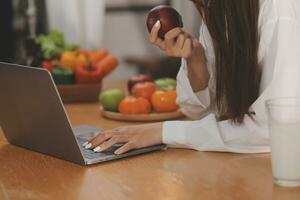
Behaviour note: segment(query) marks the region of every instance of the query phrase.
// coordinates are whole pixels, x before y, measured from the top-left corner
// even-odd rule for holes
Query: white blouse
[[[221,121],[217,121],[214,112],[215,103],[214,102],[215,87],[214,72],[214,54],[211,39],[207,27],[203,24],[200,30],[200,41],[204,48],[207,56],[210,79],[208,86],[205,90],[195,93],[193,92],[188,78],[186,62],[183,60],[182,65],[177,77],[178,84],[177,89],[178,96],[177,101],[184,113],[196,121],[168,121],[163,123],[163,142],[171,147],[180,148],[188,148],[203,151],[214,151],[244,153],[257,153],[270,151],[268,130],[267,125],[267,119],[264,104],[267,99],[279,97],[283,97],[300,96],[300,0],[260,0],[259,28],[260,37],[259,46],[259,62],[263,69],[261,85],[260,86],[260,95],[250,108],[256,114],[253,120],[246,116],[243,124],[239,125],[234,124],[229,120]]]

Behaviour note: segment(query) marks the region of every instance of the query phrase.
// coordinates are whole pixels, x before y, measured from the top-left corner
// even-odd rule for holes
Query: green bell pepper
[[[74,83],[74,75],[73,71],[69,69],[65,69],[60,67],[55,67],[52,72],[52,76],[56,85],[69,85]]]

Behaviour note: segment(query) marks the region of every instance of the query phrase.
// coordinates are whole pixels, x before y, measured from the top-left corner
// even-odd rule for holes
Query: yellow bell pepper
[[[60,62],[60,66],[61,66],[66,69],[71,69],[73,71],[75,68],[77,57],[76,52],[69,51],[65,51],[65,52],[61,54]]]

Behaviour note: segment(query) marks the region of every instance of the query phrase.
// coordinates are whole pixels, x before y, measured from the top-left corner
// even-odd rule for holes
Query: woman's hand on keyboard
[[[116,154],[122,154],[131,150],[136,149],[157,145],[162,143],[162,123],[154,123],[152,124],[148,124],[133,126],[124,126],[109,130],[106,130],[102,132],[97,136],[86,144],[85,143],[85,148],[92,149],[96,152],[101,152],[106,150],[116,144],[124,143],[125,144],[114,152]]]

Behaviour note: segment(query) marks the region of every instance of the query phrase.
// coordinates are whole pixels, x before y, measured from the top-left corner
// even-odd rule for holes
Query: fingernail
[[[91,148],[93,146],[91,145],[93,144],[89,143],[84,147],[87,149]]]
[[[95,152],[100,152],[101,150],[100,146],[98,146],[92,150]]]
[[[117,150],[113,153],[119,155],[121,152],[118,150]]]
[[[160,26],[160,20],[158,20],[155,24],[154,26],[157,28]]]
[[[86,142],[81,145],[84,147],[90,142]]]

